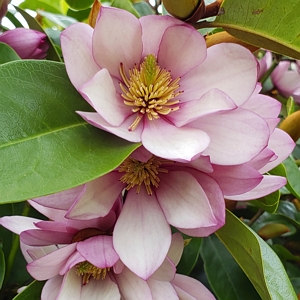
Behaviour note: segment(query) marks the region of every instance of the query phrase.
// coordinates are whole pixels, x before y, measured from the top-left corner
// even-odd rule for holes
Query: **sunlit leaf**
[[[123,9],[128,11],[134,15],[138,18],[140,17],[139,13],[137,11],[134,7],[130,0],[113,0],[111,4],[111,6],[118,8]]]
[[[27,286],[25,290],[24,290],[19,294],[15,297],[14,296],[13,300],[40,300],[41,298],[41,294],[45,281],[34,281],[29,285]]]

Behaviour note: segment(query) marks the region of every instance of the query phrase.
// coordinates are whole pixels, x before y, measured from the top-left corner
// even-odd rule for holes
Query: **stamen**
[[[85,285],[88,283],[91,277],[96,280],[98,280],[101,278],[103,281],[110,270],[110,268],[104,268],[102,269],[97,267],[93,265],[87,261],[83,261],[85,262],[81,262],[76,265],[76,271],[75,271],[77,275],[82,276],[82,284]]]
[[[172,79],[170,72],[165,69],[161,69],[158,65],[155,56],[149,53],[145,58],[139,69],[136,65],[131,69],[128,70],[129,77],[127,76],[122,63],[120,65],[119,69],[121,77],[123,81],[120,85],[122,92],[121,96],[124,98],[124,104],[132,107],[132,112],[139,114],[130,126],[127,130],[131,131],[135,130],[146,114],[149,120],[154,120],[160,118],[160,115],[167,115],[172,112],[176,111],[180,108],[178,99],[172,100],[181,94],[183,91],[178,91],[180,78]]]

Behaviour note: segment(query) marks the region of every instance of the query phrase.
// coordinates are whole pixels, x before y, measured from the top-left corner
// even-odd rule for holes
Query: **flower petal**
[[[107,69],[103,69],[96,73],[94,77],[90,79],[87,83],[82,86],[79,91],[83,96],[93,107],[102,117],[105,121],[113,126],[119,126],[128,116],[132,114],[130,107],[124,104],[123,98],[117,93],[112,79]]]
[[[184,241],[182,235],[178,232],[177,232],[172,235],[172,240],[170,248],[167,255],[173,262],[175,266],[178,264],[181,258],[183,252],[184,246]]]
[[[264,175],[262,180],[259,185],[258,184],[255,188],[248,192],[240,195],[234,196],[229,196],[225,195],[226,199],[240,201],[244,201],[256,199],[263,197],[272,193],[278,190],[286,184],[286,178],[284,177],[269,175]]]
[[[183,228],[196,228],[216,225],[217,222],[213,214],[206,195],[204,191],[195,178],[190,173],[181,171],[172,171],[165,175],[160,177],[160,183],[159,188],[155,190],[159,203],[165,215],[168,222],[173,226]]]
[[[122,190],[124,185],[118,179],[122,176],[117,172],[111,172],[107,174],[87,183],[86,184],[86,189],[81,198],[78,199],[70,209],[66,215],[67,219],[68,218],[79,220],[84,220],[91,219],[99,217],[103,217],[107,215],[110,211],[114,203],[120,194]]]
[[[122,61],[125,70],[128,71],[129,68],[133,68],[136,63],[138,66],[141,60],[142,48],[142,35],[141,26],[138,19],[128,12],[127,11],[113,8],[104,7],[102,6],[99,14],[97,23],[94,30],[93,39],[93,51],[94,59],[101,68],[107,68],[110,74],[120,79],[119,66]]]
[[[99,236],[95,236],[87,239],[77,244],[77,251],[89,262],[97,267],[102,269],[107,268],[111,268],[119,259],[118,255],[113,248],[113,244],[112,237],[108,236],[101,235]]]
[[[202,154],[210,156],[211,161],[213,164],[226,165],[234,165],[244,163],[252,159],[266,147],[270,135],[268,126],[264,119],[263,119],[256,114],[238,107],[237,109],[229,111],[217,113],[203,117],[189,124],[191,126],[205,131],[210,136],[210,143],[206,150]]]
[[[57,300],[71,299],[78,300],[82,299],[81,294],[81,285],[82,287],[81,281],[81,277],[76,274],[74,269],[68,272],[63,278],[63,282],[61,286],[61,288],[57,297]]]
[[[79,252],[75,251],[69,257],[61,269],[60,268],[59,274],[62,275],[66,274],[72,268],[77,264],[86,260]]]
[[[76,243],[73,243],[57,250],[28,264],[27,266],[27,270],[31,276],[37,280],[45,280],[53,277],[60,273],[59,271],[63,266],[68,259],[71,254],[75,251],[76,247]]]
[[[138,126],[134,131],[129,131],[128,129],[130,126],[134,121],[136,117],[137,116],[133,115],[129,117],[118,127],[116,127],[112,126],[103,119],[98,113],[77,111],[77,113],[93,126],[97,127],[113,134],[119,136],[119,137],[131,142],[140,142],[141,140],[141,135],[143,127],[142,126]]]
[[[42,221],[41,220],[29,217],[19,216],[6,216],[1,218],[0,219],[0,225],[15,233],[15,234],[19,234],[24,231],[27,230],[32,229],[36,229],[36,226],[33,224],[40,221]]]
[[[154,196],[149,196],[143,186],[137,195],[134,189],[129,190],[125,203],[115,227],[113,237],[114,247],[120,258],[128,268],[140,277],[146,280],[154,273],[163,262],[169,249],[171,242],[171,234],[170,227],[166,220],[162,211]]]
[[[121,297],[118,286],[116,283],[111,280],[109,276],[106,276],[104,280],[92,280],[87,284],[82,287],[81,294],[81,298],[79,299],[100,300],[117,300],[121,299]]]
[[[145,122],[145,126],[142,135],[143,146],[153,154],[163,158],[180,161],[190,161],[199,157],[202,151],[203,151],[208,147],[210,140],[208,135],[204,131],[186,127],[178,128],[175,126],[170,124],[161,118],[159,119]]]
[[[152,295],[153,299],[158,300],[166,300],[164,299],[173,300],[180,300],[173,286],[170,282],[154,280],[155,279],[148,279],[148,284],[151,290]]]
[[[200,65],[181,78],[180,84],[184,92],[181,96],[182,99],[199,99],[204,94],[211,89],[216,88],[224,92],[238,105],[243,104],[251,95],[256,87],[257,79],[257,61],[249,50],[239,45],[231,43],[221,43],[208,48],[206,60]]]
[[[95,62],[92,55],[92,40],[93,28],[86,24],[82,23],[77,23],[70,26],[61,33],[61,45],[63,53],[65,63],[68,75],[72,83],[77,90],[85,83],[93,77],[100,69],[100,68]]]
[[[158,56],[158,63],[160,67],[171,71],[172,78],[177,78],[184,75],[204,61],[206,57],[206,44],[204,39],[202,35],[196,30],[192,27],[187,25],[182,25],[176,26],[176,25],[166,29],[164,33],[159,47]]]
[[[150,278],[154,280],[165,281],[166,281],[170,282],[174,277],[176,272],[176,268],[173,262],[167,257],[166,257],[164,261],[160,267],[156,270]]]
[[[63,280],[63,276],[59,275],[56,276],[46,281],[41,294],[41,300],[56,300],[62,284]]]

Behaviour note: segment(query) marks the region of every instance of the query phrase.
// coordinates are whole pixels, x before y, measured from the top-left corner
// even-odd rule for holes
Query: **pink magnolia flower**
[[[300,81],[299,62],[281,61],[271,74],[271,78],[274,85],[277,89],[284,97],[288,97],[292,96],[297,103],[300,103]]]
[[[15,29],[9,30],[0,35],[0,42],[5,43],[12,47],[16,52],[22,59],[42,59],[46,57],[49,46],[48,42],[46,40],[47,36],[45,34],[35,30],[23,28],[17,28]]]
[[[220,44],[206,49],[204,38],[192,27],[169,16],[146,16],[139,19],[125,11],[112,8],[102,7],[94,30],[86,24],[78,23],[70,26],[61,34],[61,44],[67,70],[70,80],[86,101],[92,105],[96,112],[77,112],[86,120],[93,125],[132,142],[141,142],[146,149],[158,157],[179,161],[190,161],[202,155],[208,155],[213,163],[225,165],[239,164],[251,160],[268,144],[269,132],[266,122],[256,114],[239,107],[251,96],[257,81],[257,61],[247,49],[235,44]]]
[[[270,51],[266,51],[266,52],[262,58],[258,60],[259,66],[258,79],[260,79],[267,71],[271,66],[272,64],[272,53]]]
[[[142,299],[150,300],[163,298],[165,296],[169,299],[184,299],[188,296],[197,299],[216,299],[200,282],[186,276],[176,274],[175,266],[179,262],[183,248],[183,239],[179,233],[173,235],[172,244],[164,261],[160,268],[146,281],[138,277],[122,264],[112,245],[111,236],[103,235],[103,231],[94,226],[104,227],[104,220],[77,221],[67,220],[62,216],[62,211],[47,208],[34,204],[40,211],[51,217],[55,216],[56,220],[50,221],[43,221],[26,217],[15,216],[0,218],[1,225],[20,235],[22,248],[26,259],[29,263],[27,268],[30,274],[37,280],[48,280],[42,289],[41,300],[63,299],[67,297],[71,299],[110,299],[114,300],[121,299],[129,300]],[[107,219],[108,223],[105,230],[111,226],[111,220]]]

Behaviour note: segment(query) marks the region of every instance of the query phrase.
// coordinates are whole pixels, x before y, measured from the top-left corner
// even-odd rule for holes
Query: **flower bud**
[[[290,232],[290,230],[286,225],[278,223],[269,223],[262,227],[258,232],[259,236],[265,240],[271,239],[277,237],[278,237],[285,233]]]
[[[0,21],[1,23],[1,19],[5,16],[7,12],[7,8],[10,1],[11,0],[0,0]]]
[[[290,135],[292,139],[296,142],[300,137],[300,111],[296,111],[283,120],[279,127]]]
[[[14,49],[19,56],[23,59],[41,59],[45,58],[47,54],[46,52],[50,46],[46,40],[47,36],[43,33],[34,30],[23,28],[17,28],[4,32],[0,37],[0,42],[7,44]]]
[[[163,3],[166,10],[173,16],[178,19],[186,21],[187,19],[191,19],[195,15],[197,15],[196,20],[196,21],[199,20],[204,13],[205,11],[205,4],[203,0],[184,0],[186,1],[178,0],[163,0]]]

